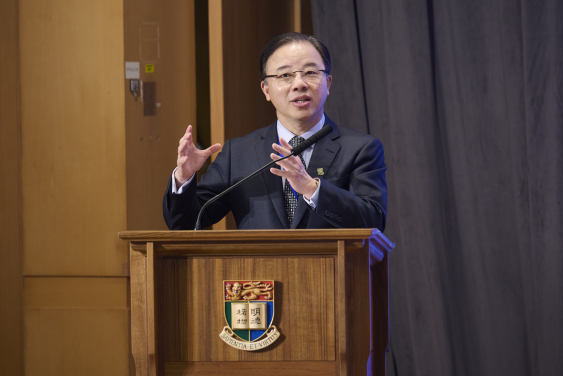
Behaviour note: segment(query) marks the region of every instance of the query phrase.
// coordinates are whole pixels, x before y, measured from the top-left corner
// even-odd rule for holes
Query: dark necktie
[[[294,215],[297,205],[297,199],[294,194],[290,184],[287,178],[284,187],[285,200],[285,204],[288,217],[289,225],[291,227]],[[294,136],[288,143],[293,147],[297,146],[297,145],[305,140],[304,138],[299,136]],[[306,164],[301,154],[299,156],[303,165],[306,169]]]

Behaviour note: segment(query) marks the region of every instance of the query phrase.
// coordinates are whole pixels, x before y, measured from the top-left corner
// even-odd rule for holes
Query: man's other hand
[[[175,172],[174,175],[176,181],[176,185],[178,188],[191,178],[204,164],[207,159],[213,154],[217,152],[221,149],[221,144],[215,144],[204,150],[200,150],[194,145],[191,125],[189,125],[184,135],[179,142],[177,164],[178,167]]]
[[[275,162],[283,168],[282,170],[274,168],[270,169],[271,173],[278,176],[285,177],[290,183],[293,189],[298,193],[310,199],[315,192],[317,188],[316,182],[307,172],[300,158],[296,156],[293,156],[281,162]],[[277,144],[272,144],[273,148],[278,154],[273,153],[270,155],[273,160],[281,159],[280,154],[284,156],[291,154],[292,147],[282,138],[280,138],[281,146]]]

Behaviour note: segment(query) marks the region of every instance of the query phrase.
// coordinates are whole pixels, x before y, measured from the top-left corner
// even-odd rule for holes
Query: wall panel
[[[122,29],[123,25],[122,4],[114,1],[50,0],[42,1],[20,0],[20,34],[22,113],[22,175],[24,250],[24,275],[120,275],[126,258],[126,245],[117,238],[116,233],[126,227],[125,203],[125,136],[122,83],[124,74]]]
[[[124,101],[122,84],[124,80],[123,47],[123,5],[109,0],[93,1],[69,0],[19,0],[19,31],[21,110],[21,195],[23,266],[19,279],[23,281],[22,318],[25,344],[22,364],[26,375],[127,375],[129,366],[128,348],[127,247],[117,236],[117,232],[126,229],[126,181]]]
[[[24,280],[24,299],[26,308],[78,308],[85,309],[89,308],[98,309],[128,308],[127,291],[127,278],[123,277],[104,277],[100,278],[78,277],[26,277]]]
[[[128,375],[128,328],[129,312],[127,298],[127,278],[106,278],[76,277],[72,278],[42,277],[26,277],[24,285],[24,321],[26,344],[25,349],[25,376],[76,375]]]
[[[90,375],[94,376],[105,375],[128,375],[128,309],[122,309],[101,310],[95,309],[52,309],[30,308],[25,310],[25,329],[26,341],[25,364],[25,376],[33,376]]]
[[[20,169],[21,165],[20,142],[19,102],[18,31],[18,13],[16,0],[2,1],[2,9],[0,13],[0,60],[2,67],[0,75],[0,260],[0,363],[4,375],[20,375],[22,371],[23,360],[21,326],[21,294],[22,290],[21,275],[22,244],[21,233],[21,188]]]
[[[267,101],[260,87],[259,60],[263,49],[270,39],[282,33],[293,31],[294,27],[293,0],[289,0],[273,2],[265,2],[257,0],[242,0],[235,2],[223,1],[223,15],[229,15],[223,17],[223,62],[225,121],[225,139],[242,136],[272,123],[276,118],[275,107]]]
[[[124,37],[126,61],[141,62],[141,81],[146,82],[154,82],[156,86],[156,107],[154,116],[144,116],[146,92],[136,98],[129,90],[129,80],[123,81],[123,89],[125,93],[127,143],[127,221],[129,230],[167,230],[162,213],[162,199],[169,178],[176,165],[178,142],[190,124],[196,128],[196,89],[194,4],[193,0],[153,1],[144,1],[124,0]],[[154,72],[150,73],[145,72],[145,64],[154,64]]]

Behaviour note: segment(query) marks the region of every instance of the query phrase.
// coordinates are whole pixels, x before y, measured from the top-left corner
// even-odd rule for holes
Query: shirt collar
[[[295,134],[290,131],[284,126],[281,123],[278,118],[277,123],[277,129],[278,137],[285,139],[288,143],[292,138],[296,136]],[[305,140],[317,132],[321,130],[321,129],[324,124],[325,118],[324,113],[321,120],[305,133],[301,135]],[[311,146],[312,147],[315,145]]]

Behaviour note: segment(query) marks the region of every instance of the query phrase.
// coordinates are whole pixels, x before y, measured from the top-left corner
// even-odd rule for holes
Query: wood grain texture
[[[223,144],[225,140],[224,113],[224,86],[223,79],[224,75],[223,66],[223,33],[222,0],[209,0],[208,5],[209,9],[208,13],[209,17],[209,34],[210,88],[211,132],[211,144],[219,143]],[[212,160],[216,157],[212,155]]]
[[[334,258],[304,258],[265,258],[245,259],[241,258],[213,259],[208,258],[164,259],[164,270],[169,273],[162,273],[166,290],[175,291],[178,295],[169,297],[164,303],[164,320],[171,337],[166,339],[166,361],[194,361],[198,362],[219,361],[288,361],[335,360],[334,301]],[[261,280],[272,279],[276,281],[274,325],[280,330],[283,336],[266,351],[246,352],[231,348],[218,337],[225,324],[222,280],[238,278]],[[173,286],[186,286],[177,289]]]
[[[341,376],[347,375],[347,343],[346,338],[347,334],[347,326],[346,287],[346,254],[344,241],[338,241],[337,271],[336,290],[337,301],[336,302],[336,318],[338,322],[338,332],[337,336],[338,340],[337,345],[337,374]]]
[[[293,7],[294,0],[281,0],[274,2],[255,0],[239,0],[235,1],[223,1],[223,14],[229,17],[223,17],[222,29],[223,41],[224,96],[225,139],[229,139],[245,135],[255,130],[269,125],[276,120],[276,112],[274,106],[266,100],[260,86],[260,80],[259,65],[261,53],[268,42],[274,37],[283,33],[293,31],[294,16]]]
[[[146,295],[147,291],[146,268],[146,257],[141,253],[131,250],[130,255],[131,276],[130,274],[131,302],[131,348],[133,360],[131,367],[134,371],[136,376],[148,376],[148,370],[147,315],[147,299]]]
[[[167,230],[162,214],[162,197],[168,180],[176,164],[178,142],[190,124],[194,126],[194,137],[197,137],[196,81],[194,9],[194,0],[170,0],[165,2],[125,0],[123,4],[124,10],[124,55],[126,61],[141,62],[141,81],[146,82],[154,82],[156,86],[156,109],[156,116],[143,116],[144,103],[139,96],[135,97],[129,90],[129,80],[119,80],[120,93],[125,99],[127,203],[127,228],[131,230],[156,229]],[[143,66],[148,63],[154,64],[154,73],[146,73]],[[157,52],[151,49],[158,48]]]
[[[126,375],[128,370],[128,331],[127,282],[125,278],[102,278],[122,276],[122,264],[127,260],[126,246],[115,237],[115,233],[126,225],[125,178],[125,138],[123,92],[123,17],[122,4],[106,0],[95,2],[82,2],[74,0],[19,0],[19,30],[21,101],[21,164],[17,165],[21,178],[21,197],[14,196],[21,206],[21,218],[23,250],[23,272],[20,268],[20,283],[24,282],[24,303],[25,355],[24,366],[26,375],[54,375],[99,374]],[[20,96],[15,90],[11,96]],[[72,276],[67,279],[58,276]]]
[[[166,323],[162,316],[164,312],[164,302],[171,296],[163,282],[163,278],[157,277],[168,271],[164,269],[164,257],[155,257],[154,261],[155,287],[155,304],[157,319],[155,322],[156,326],[156,341],[157,345],[156,350],[157,375],[165,375],[165,369],[166,348],[165,344],[166,340],[171,333],[166,333]]]
[[[3,1],[0,13],[0,59],[2,66],[0,89],[0,234],[0,306],[0,363],[3,374],[16,376],[23,374],[22,296],[22,253],[23,247],[21,207],[22,203],[21,186],[21,153],[20,108],[18,36],[18,0]]]
[[[124,240],[135,242],[162,242],[166,241],[176,243],[184,241],[197,242],[197,241],[214,243],[221,242],[248,240],[252,242],[266,241],[271,242],[288,242],[287,237],[287,230],[241,230],[235,231],[227,230],[225,231],[128,231],[119,232],[119,237]],[[301,229],[297,230],[291,230],[291,241],[319,242],[332,243],[336,240],[360,240],[369,238],[377,230],[367,229]]]
[[[342,230],[328,232],[321,230],[259,231],[218,231],[224,238],[211,237],[212,232],[194,232],[186,231],[170,233],[148,232],[121,233],[121,237],[133,240],[132,253],[143,258],[143,250],[149,258],[156,257],[153,267],[158,300],[141,302],[150,310],[158,307],[157,333],[163,333],[158,338],[160,373],[164,364],[177,363],[178,371],[198,374],[217,367],[237,362],[270,362],[268,367],[274,369],[279,362],[310,361],[329,362],[331,371],[327,374],[352,375],[366,373],[371,348],[377,354],[373,356],[374,366],[369,374],[385,375],[385,352],[379,350],[386,347],[388,340],[388,328],[387,301],[387,258],[373,265],[373,237],[378,233],[374,230]],[[223,343],[218,336],[224,324],[223,279],[275,280],[277,307],[273,322],[282,334],[281,338],[267,349],[256,352],[245,352],[234,349]],[[267,233],[272,244],[283,244],[287,249],[280,255],[269,254],[266,248],[251,247],[262,244]],[[198,253],[207,245],[213,245],[215,254],[186,254],[191,242],[195,242]],[[327,245],[326,255],[315,247],[309,247],[313,241],[305,239],[306,234],[317,243]],[[152,265],[134,263],[132,258],[132,285],[137,271],[133,270]],[[153,245],[150,241],[143,249],[138,238],[159,240]],[[227,247],[231,250],[223,255],[217,246]],[[371,341],[370,337],[373,332],[379,337]],[[152,295],[145,283],[145,294]],[[164,245],[159,252],[157,244]]]
[[[302,24],[301,15],[301,0],[293,0],[293,31],[297,32],[301,32],[301,22]]]
[[[128,301],[127,290],[128,286],[127,279],[123,277],[118,278],[108,277],[97,278],[89,277],[24,277],[24,299],[26,308],[90,308],[95,309],[128,308]]]
[[[158,344],[157,337],[157,323],[158,317],[156,308],[157,308],[156,282],[155,277],[155,256],[153,244],[154,243],[150,242],[147,245],[146,270],[146,284],[147,302],[146,306],[147,324],[147,342],[148,364],[148,376],[156,376],[158,366],[157,361],[158,360],[157,355]]]
[[[280,256],[301,253],[305,247],[309,254],[317,254],[324,255],[337,253],[336,244],[316,243],[279,243],[273,244],[269,243],[235,244],[228,242],[224,242],[224,244],[210,244],[205,242],[199,243],[172,243],[158,242],[153,244],[155,250],[160,256],[169,255],[178,255],[183,253],[187,255],[205,255],[210,256],[214,255],[218,256],[225,255],[249,255],[259,254],[263,255],[267,254]],[[131,243],[134,250],[144,253],[146,253],[146,243]]]
[[[224,144],[225,140],[224,89],[223,50],[223,33],[222,0],[208,0],[209,49],[210,94],[210,127],[211,145],[217,143]],[[212,226],[213,230],[227,230],[227,221],[225,218]],[[210,160],[214,160],[217,154],[214,154]]]
[[[128,375],[128,319],[129,311],[125,308],[118,309],[34,308],[25,308],[25,376],[50,376],[73,375],[96,376],[102,375],[123,376]]]
[[[371,342],[370,331],[370,282],[369,275],[370,271],[369,260],[369,247],[367,243],[363,248],[354,252],[347,252],[345,265],[346,271],[345,283],[346,287],[346,322],[347,334],[346,338],[347,342],[347,375],[356,375],[365,374],[370,353],[370,346]],[[382,299],[379,295],[377,299]]]
[[[218,362],[166,362],[166,376],[200,376],[219,375],[242,376],[262,376],[266,374],[270,376],[325,376],[334,375],[334,361],[295,362],[286,361],[282,362],[276,362],[273,366],[271,362],[237,362],[235,367],[232,363]]]
[[[73,375],[80,374],[93,375],[97,372],[123,376],[127,375],[128,365],[129,311],[127,297],[127,278],[85,277],[48,277],[28,277],[24,278],[25,358],[25,367],[26,375]]]
[[[127,260],[126,246],[113,234],[126,227],[125,151],[124,101],[122,83],[124,79],[123,48],[123,11],[121,2],[103,0],[94,2],[71,0],[19,0],[21,75],[22,183],[23,206],[24,275],[77,275],[120,276],[122,264]]]

